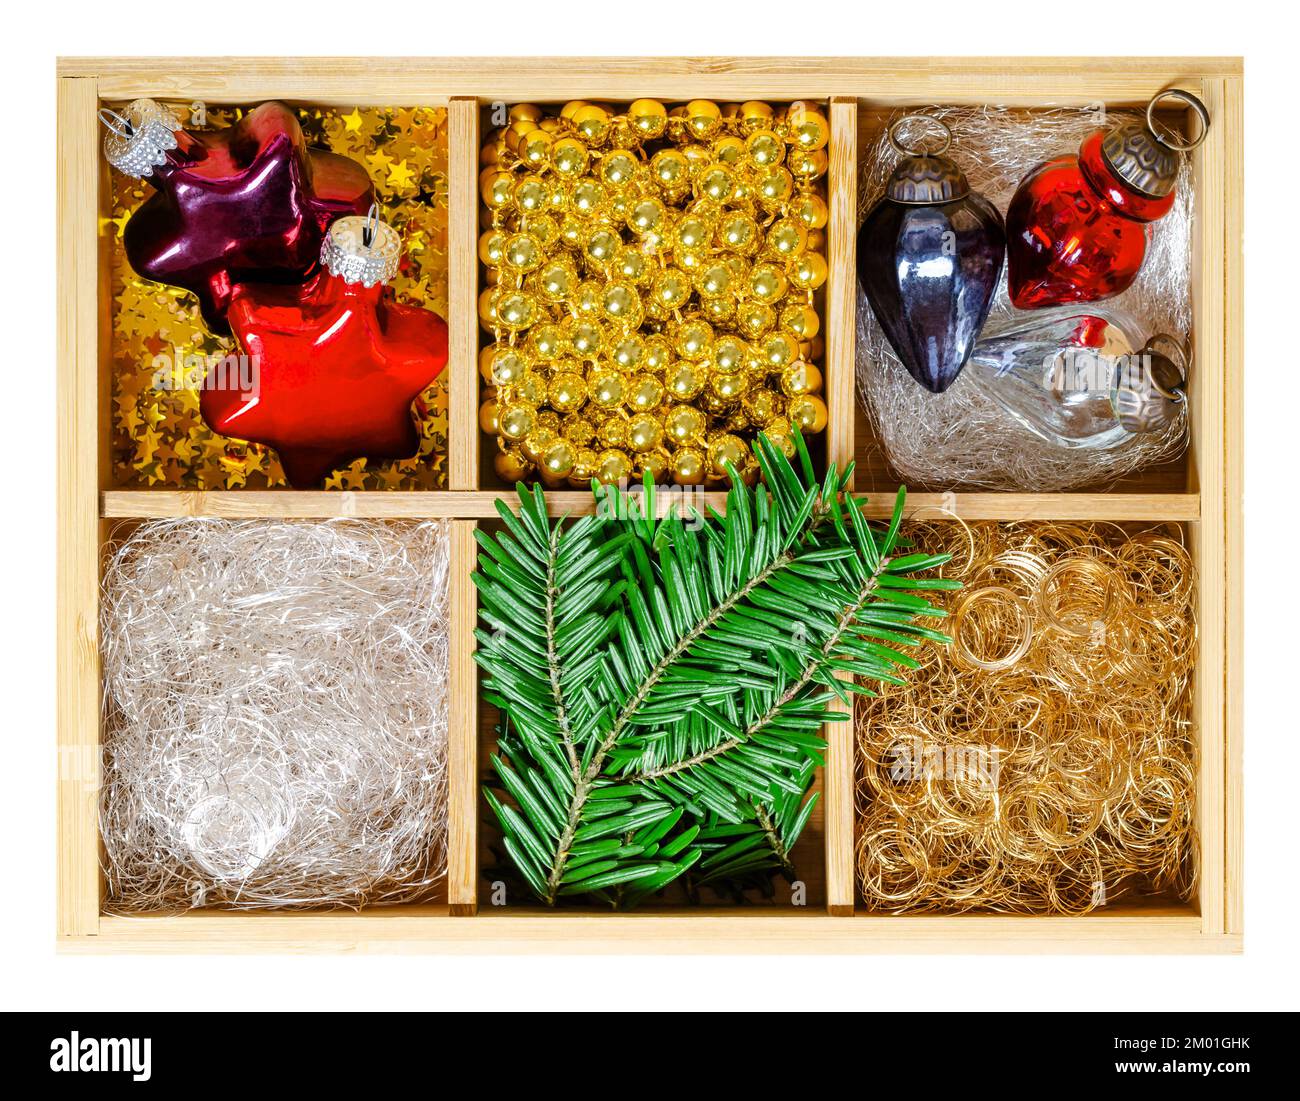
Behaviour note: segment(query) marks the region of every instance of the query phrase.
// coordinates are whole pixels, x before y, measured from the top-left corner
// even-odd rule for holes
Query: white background
[[[89,4],[50,0],[40,5],[10,5],[4,50],[3,295],[0,409],[0,676],[0,1005],[21,1009],[450,1008],[645,1008],[1098,1009],[1296,1008],[1297,860],[1300,855],[1300,800],[1296,588],[1300,529],[1295,522],[1298,413],[1296,319],[1300,313],[1297,145],[1300,140],[1293,33],[1281,27],[1282,4],[1145,3],[1123,5],[1038,3],[813,4],[770,0],[528,3],[450,4],[389,0],[379,8],[327,3]],[[54,949],[54,751],[55,55],[174,54],[384,54],[791,55],[1245,55],[1247,72],[1248,398],[1246,811],[1246,952],[1235,958],[968,957],[462,958],[424,957],[101,958],[56,956]],[[582,981],[616,968],[626,982]]]

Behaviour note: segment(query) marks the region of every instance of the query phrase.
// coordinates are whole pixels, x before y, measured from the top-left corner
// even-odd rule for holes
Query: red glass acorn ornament
[[[1196,96],[1176,88],[1162,92],[1148,103],[1145,120],[1128,120],[1109,130],[1097,130],[1085,138],[1078,153],[1047,161],[1024,177],[1007,210],[1008,289],[1012,303],[1021,309],[1104,300],[1124,291],[1133,283],[1145,258],[1149,224],[1166,215],[1174,203],[1179,154],[1195,148],[1204,139],[1209,123],[1208,111]],[[1188,143],[1156,131],[1153,108],[1166,97],[1186,102],[1202,121],[1199,135]]]
[[[198,296],[204,319],[213,333],[229,333],[226,314],[235,285],[243,282],[302,283],[317,265],[325,229],[339,216],[365,213],[372,201],[372,186],[364,167],[345,157],[308,147],[294,111],[277,101],[261,104],[225,130],[195,133],[185,130],[169,110],[150,99],[131,102],[122,115],[106,109],[99,116],[109,131],[103,144],[108,161],[126,174],[148,180],[156,191],[131,215],[124,232],[125,251],[134,270],[141,276],[191,291]]]
[[[931,392],[942,393],[957,377],[970,356],[980,330],[988,316],[1003,265],[1005,240],[1001,214],[984,196],[972,191],[964,174],[954,162],[942,156],[951,141],[951,133],[942,121],[925,116],[905,116],[890,127],[889,141],[903,157],[890,179],[885,193],[868,214],[857,237],[857,267],[862,288],[890,344],[913,378]],[[946,135],[942,148],[928,153],[906,149],[896,138],[901,126],[913,119],[940,126]]]
[[[321,269],[301,287],[244,284],[235,288],[228,314],[234,335],[253,366],[251,387],[234,385],[210,372],[201,393],[201,414],[214,432],[274,447],[293,488],[317,486],[330,471],[359,457],[382,460],[406,458],[418,452],[419,438],[412,416],[411,403],[439,374],[447,362],[448,336],[445,320],[425,309],[398,304],[385,294],[385,283],[397,274],[401,250],[398,234],[372,210],[368,217],[348,216],[333,222],[320,249]]]

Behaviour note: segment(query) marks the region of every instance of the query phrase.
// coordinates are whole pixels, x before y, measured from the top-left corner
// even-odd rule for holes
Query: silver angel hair
[[[1176,458],[1186,445],[1186,416],[1180,416],[1162,432],[1134,435],[1118,447],[1092,451],[1060,448],[1015,421],[981,385],[978,373],[967,368],[943,394],[932,394],[916,384],[895,356],[860,290],[857,309],[857,382],[863,403],[892,469],[908,483],[939,488],[974,487],[1028,491],[1056,491],[1106,483],[1143,468]],[[1016,110],[988,107],[925,107],[925,114],[950,127],[972,189],[983,193],[1003,212],[1021,179],[1042,161],[1076,150],[1086,134],[1115,121],[1102,116],[1100,105],[1070,109]],[[1140,320],[1148,337],[1159,332],[1187,339],[1191,321],[1190,288],[1191,225],[1195,199],[1188,159],[1183,158],[1176,186],[1177,196],[1169,214],[1150,227],[1146,260],[1134,284],[1127,291],[1098,305],[1099,310],[1114,308]],[[883,120],[877,137],[864,148],[860,167],[859,222],[883,189],[897,160],[886,135],[888,119]],[[1015,311],[1009,303],[1004,272],[981,338],[993,337],[1017,323],[1047,319],[1061,310]],[[1064,313],[1087,313],[1087,307],[1075,305]]]
[[[101,813],[107,909],[131,913],[209,906],[241,909],[370,905],[430,898],[445,874],[448,638],[447,622],[448,532],[444,522],[188,520],[146,522],[115,548],[105,574],[101,622],[105,727]]]

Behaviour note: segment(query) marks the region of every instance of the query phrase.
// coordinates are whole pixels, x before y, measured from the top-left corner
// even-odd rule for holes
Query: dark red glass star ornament
[[[308,147],[294,112],[280,102],[267,102],[253,109],[231,127],[217,132],[187,132],[167,109],[151,100],[136,100],[120,115],[105,110],[100,116],[109,128],[104,150],[111,163],[128,174],[148,179],[156,190],[132,215],[124,232],[125,251],[134,270],[141,276],[191,291],[199,298],[204,320],[213,332],[229,333],[226,315],[235,285],[244,282],[301,284],[317,265],[325,229],[339,216],[365,213],[372,201],[372,189],[366,169],[348,158]]]
[[[1097,130],[1084,139],[1078,153],[1045,162],[1024,177],[1007,210],[1008,290],[1013,304],[1020,308],[1044,307],[1103,300],[1124,292],[1137,277],[1145,258],[1149,224],[1165,216],[1174,204],[1180,153],[1192,149],[1205,137],[1209,114],[1198,98],[1173,88],[1160,94],[1148,106],[1146,118],[1123,122],[1107,131]],[[1201,119],[1200,135],[1189,144],[1156,132],[1153,112],[1156,104],[1165,97],[1185,101]]]
[[[248,360],[249,370],[218,376],[219,367],[210,371],[201,393],[201,415],[217,433],[272,446],[277,452],[289,483],[296,488],[316,487],[329,472],[360,457],[379,460],[407,458],[418,452],[419,438],[411,411],[412,402],[440,373],[447,361],[447,325],[436,313],[392,302],[383,285],[397,272],[401,244],[395,231],[372,214],[371,218],[345,217],[332,224],[321,250],[322,269],[299,288],[247,283],[236,287],[228,313],[232,330]]]

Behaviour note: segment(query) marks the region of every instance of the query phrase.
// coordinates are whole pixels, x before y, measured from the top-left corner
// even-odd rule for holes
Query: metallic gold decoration
[[[129,217],[150,191],[147,184],[112,172],[109,215],[101,219],[100,232],[107,238],[111,279],[112,417],[112,474],[117,485],[195,489],[266,488],[287,484],[274,449],[214,434],[199,416],[199,384],[209,362],[239,353],[235,343],[207,332],[192,295],[140,278],[129,268],[121,237]],[[384,217],[402,236],[403,261],[393,285],[397,300],[447,314],[447,116],[443,108],[302,108],[298,109],[299,120],[310,142],[356,160],[369,170]],[[408,460],[374,463],[361,459],[333,473],[325,483],[328,489],[443,489],[447,482],[447,377],[445,373],[413,404],[420,436],[419,452]],[[189,129],[224,128],[240,118],[239,108],[208,108],[205,125],[193,125],[188,104],[176,109]],[[508,255],[520,270],[529,263],[528,244],[503,239],[479,248],[504,261]]]
[[[507,124],[489,135],[482,151],[480,189],[486,220],[477,251],[485,269],[478,315],[492,339],[481,360],[485,388],[480,424],[498,443],[497,468],[518,476],[521,464],[551,484],[617,480],[646,472],[685,484],[721,481],[730,463],[748,477],[756,469],[748,445],[760,429],[772,429],[779,444],[793,454],[792,423],[808,434],[825,429],[822,376],[815,365],[819,291],[826,278],[824,178],[829,125],[823,109],[811,103],[725,105],[699,99],[672,109],[655,100],[636,100],[621,114],[602,104],[574,101],[553,114],[526,103],[511,108]],[[544,431],[539,427],[548,413],[559,419]]]
[[[1181,539],[1159,529],[1132,535],[1117,528],[1048,522],[999,523],[915,522],[907,533],[917,545],[954,555],[944,574],[965,582],[960,592],[931,594],[951,610],[945,628],[954,645],[917,652],[920,668],[857,707],[857,864],[860,889],[870,908],[898,912],[982,910],[1025,913],[1082,913],[1102,907],[1126,893],[1190,896],[1194,883],[1196,768],[1188,689],[1198,636],[1192,604],[1196,573]]]

